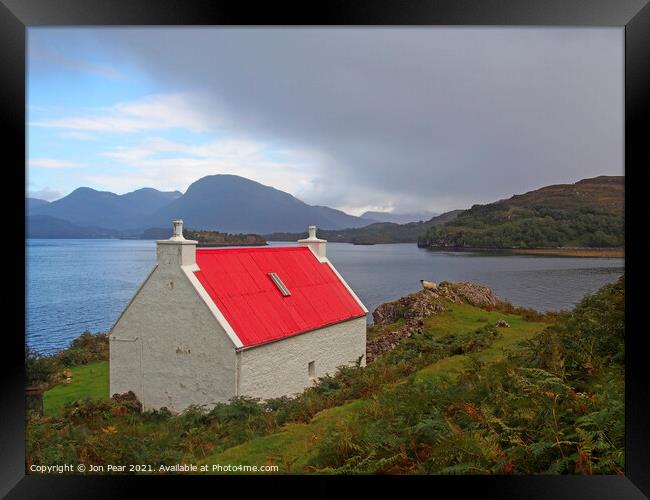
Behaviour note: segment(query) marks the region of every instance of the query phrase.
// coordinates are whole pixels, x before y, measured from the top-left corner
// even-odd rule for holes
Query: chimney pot
[[[173,220],[172,222],[173,226],[173,233],[171,238],[169,239],[174,241],[185,240],[184,236],[183,235],[183,222],[182,218],[177,220]]]

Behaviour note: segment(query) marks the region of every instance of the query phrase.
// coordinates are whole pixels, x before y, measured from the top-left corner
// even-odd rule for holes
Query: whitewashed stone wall
[[[239,394],[265,399],[298,393],[314,382],[308,372],[308,364],[313,361],[315,365],[315,378],[327,374],[333,374],[340,365],[353,364],[362,355],[362,365],[365,365],[366,341],[366,317],[355,319],[246,350],[240,352]]]
[[[184,261],[182,246],[166,245],[159,248],[159,263],[117,322],[110,334],[110,394],[134,391],[146,410],[156,409],[164,406],[175,412],[181,411],[191,404],[210,405],[227,400],[236,394],[236,353],[232,343],[189,281],[179,264]]]

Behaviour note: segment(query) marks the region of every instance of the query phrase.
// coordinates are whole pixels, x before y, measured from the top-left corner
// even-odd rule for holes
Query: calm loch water
[[[543,310],[569,309],[586,293],[593,292],[604,284],[615,280],[624,272],[624,260],[616,258],[580,258],[488,255],[472,253],[431,252],[411,244],[360,246],[330,242],[327,255],[371,312],[379,305],[420,289],[420,278],[435,281],[471,281],[491,287],[501,297],[517,305]],[[50,353],[67,346],[71,340],[87,330],[95,332],[108,330],[154,265],[155,261],[155,242],[142,240],[34,240],[27,240],[26,250],[27,254],[27,343],[42,353]]]

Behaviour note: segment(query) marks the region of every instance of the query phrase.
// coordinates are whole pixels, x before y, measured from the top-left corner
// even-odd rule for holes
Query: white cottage
[[[309,237],[290,247],[208,248],[196,250],[197,241],[183,239],[181,220],[173,221],[174,229],[171,239],[157,242],[157,263],[110,331],[110,394],[134,391],[146,410],[166,407],[172,411],[181,411],[190,405],[211,405],[242,395],[266,399],[300,392],[316,378],[360,359],[365,364],[366,340],[366,308],[326,257],[326,241],[317,238],[315,226],[309,226]]]

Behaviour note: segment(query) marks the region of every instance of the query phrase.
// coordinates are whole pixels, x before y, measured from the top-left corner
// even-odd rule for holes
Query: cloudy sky
[[[54,201],[82,185],[122,194],[143,187],[185,191],[192,182],[205,175],[227,173],[240,175],[289,192],[310,204],[326,204],[357,215],[366,210],[431,210],[439,212],[492,201],[550,184],[573,182],[586,177],[623,174],[623,30],[619,28],[347,28],[336,29],[256,28],[28,28],[28,161],[27,190],[29,195]]]

